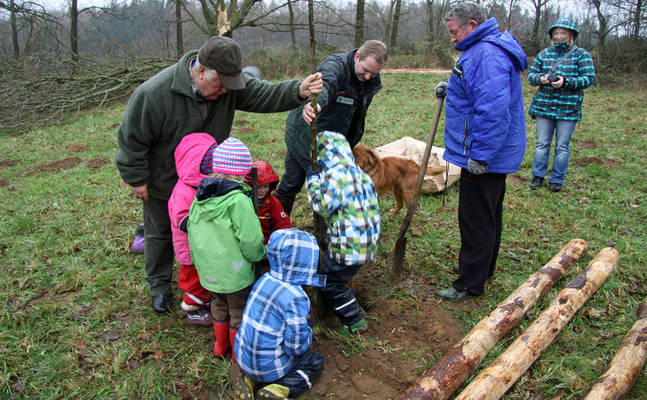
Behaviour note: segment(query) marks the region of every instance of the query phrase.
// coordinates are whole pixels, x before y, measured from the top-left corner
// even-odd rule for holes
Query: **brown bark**
[[[620,348],[612,360],[608,369],[596,382],[584,400],[602,400],[621,399],[629,393],[639,375],[647,359],[647,298],[645,298],[639,308],[637,317],[638,319],[625,337]]]
[[[502,302],[485,318],[478,323],[460,342],[455,345],[400,398],[403,399],[448,399],[461,384],[466,379],[472,374],[494,345],[510,331],[536,302],[543,295],[559,281],[575,261],[579,259],[586,249],[586,242],[581,239],[573,239],[564,247],[542,268],[532,275],[513,292],[507,299]]]
[[[616,265],[619,257],[617,249],[612,248],[604,248],[586,268],[586,269],[570,282],[551,303],[547,309],[539,316],[523,334],[519,337],[493,362],[478,375],[454,400],[479,399],[499,399],[520,377],[552,342],[559,333],[579,309],[593,294],[607,278]]]

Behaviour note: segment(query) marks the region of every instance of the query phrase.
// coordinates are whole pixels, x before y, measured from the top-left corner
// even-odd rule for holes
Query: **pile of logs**
[[[580,239],[575,239],[570,242],[542,268],[532,275],[480,322],[438,362],[402,395],[399,399],[448,399],[465,380],[469,378],[489,352],[520,320],[537,301],[561,279],[586,250],[586,243]],[[606,248],[599,252],[589,265],[566,286],[539,317],[494,361],[472,380],[455,399],[499,399],[540,356],[577,312],[605,281],[616,266],[619,256],[615,248]],[[626,336],[621,348],[613,359],[608,370],[592,388],[586,399],[619,399],[630,391],[647,358],[647,298],[640,307],[638,320]]]

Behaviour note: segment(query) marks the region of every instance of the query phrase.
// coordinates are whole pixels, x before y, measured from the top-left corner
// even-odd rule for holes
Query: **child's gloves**
[[[488,172],[488,167],[487,163],[481,161],[475,160],[471,159],[468,159],[468,171],[475,175],[480,175]]]

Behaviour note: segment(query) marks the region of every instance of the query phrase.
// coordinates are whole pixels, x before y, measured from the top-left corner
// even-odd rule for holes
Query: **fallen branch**
[[[645,298],[639,307],[637,315],[638,319],[623,340],[621,347],[613,358],[607,371],[596,382],[584,400],[607,400],[624,398],[630,391],[638,377],[647,359],[647,298]]]
[[[513,292],[507,299],[502,302],[485,318],[478,323],[460,342],[455,345],[400,398],[403,399],[448,399],[454,392],[475,370],[495,344],[507,334],[520,320],[535,303],[542,296],[559,281],[575,261],[579,259],[586,249],[586,242],[581,239],[573,239],[563,248],[542,268],[532,275]]]
[[[612,248],[604,248],[586,268],[586,269],[572,280],[551,303],[547,309],[539,316],[523,334],[519,337],[493,362],[486,368],[458,395],[454,400],[479,399],[499,399],[520,377],[552,342],[558,334],[580,308],[595,292],[607,278],[616,265],[619,257],[617,249]]]

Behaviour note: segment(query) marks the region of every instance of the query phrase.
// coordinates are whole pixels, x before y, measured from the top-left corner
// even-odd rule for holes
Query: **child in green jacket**
[[[241,181],[251,168],[251,154],[245,145],[238,139],[229,137],[214,150],[212,174],[201,181],[189,212],[187,227],[191,258],[197,270],[201,285],[212,293],[211,310],[216,341],[214,345],[214,354],[220,357],[227,353],[234,340],[241,321],[245,305],[255,278],[253,263],[262,259],[265,254],[261,227],[250,196],[250,187]],[[233,352],[232,361],[236,362]]]

